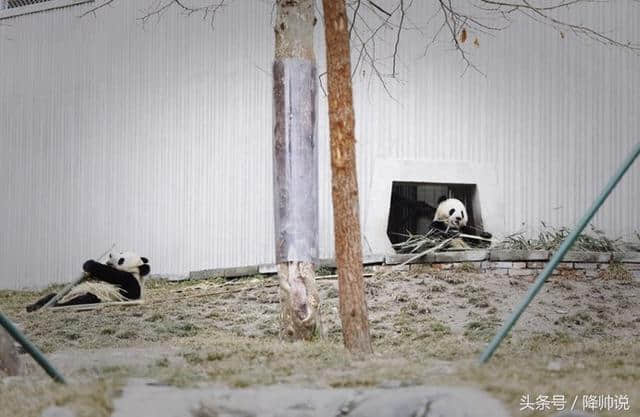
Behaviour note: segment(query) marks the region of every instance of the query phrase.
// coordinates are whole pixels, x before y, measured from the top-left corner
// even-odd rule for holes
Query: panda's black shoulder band
[[[120,287],[122,294],[129,299],[139,299],[141,295],[141,291],[140,284],[134,275],[128,272],[122,271],[110,266],[109,266],[90,260],[83,265],[83,269],[94,278]],[[145,263],[146,268],[150,268]]]

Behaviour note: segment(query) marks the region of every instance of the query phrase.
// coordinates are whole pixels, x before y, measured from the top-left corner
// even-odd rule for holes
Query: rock
[[[1,326],[0,328],[0,375],[15,376],[19,374],[21,369],[18,353],[11,337]]]
[[[156,417],[191,416],[202,417],[238,417],[242,416],[279,417],[319,417],[347,415],[351,417],[375,416],[380,417],[437,416],[458,417],[505,417],[509,416],[501,403],[486,393],[477,389],[465,388],[416,386],[412,387],[345,389],[302,388],[288,385],[261,386],[239,389],[216,385],[194,389],[181,389],[176,387],[152,385],[149,381],[133,379],[124,388],[121,397],[115,400],[112,417],[132,417],[142,415],[152,415]]]
[[[505,417],[510,416],[499,401],[494,399],[484,392],[475,389],[465,388],[439,387],[414,387],[406,389],[398,390],[374,391],[364,399],[349,413],[349,417],[367,417],[371,416],[384,417],[444,416],[451,417]]]
[[[597,417],[596,415],[592,414],[588,414],[583,412],[577,411],[565,411],[558,414],[556,414],[551,417]]]
[[[76,415],[74,411],[66,407],[50,406],[43,410],[40,417],[75,417]]]
[[[564,367],[562,361],[558,360],[551,360],[547,365],[547,369],[553,371],[561,371]]]

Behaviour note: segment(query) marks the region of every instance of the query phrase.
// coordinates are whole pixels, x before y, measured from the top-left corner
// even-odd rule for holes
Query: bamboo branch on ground
[[[42,308],[47,308],[53,306],[63,297],[67,294],[77,285],[89,276],[87,273],[83,271],[80,276],[66,286],[60,291],[52,298],[48,302],[44,304]],[[110,248],[97,258],[97,261],[100,262],[103,258],[109,254],[111,250],[115,247],[115,242]]]

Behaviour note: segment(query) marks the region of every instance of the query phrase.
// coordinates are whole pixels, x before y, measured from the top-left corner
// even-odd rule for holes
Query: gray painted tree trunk
[[[323,334],[319,308],[320,300],[315,281],[314,261],[318,256],[318,161],[316,141],[316,67],[313,46],[313,33],[315,21],[313,0],[277,0],[277,15],[275,27],[275,58],[273,67],[274,87],[274,151],[274,206],[276,246],[276,258],[280,287],[281,317],[281,338],[289,340],[309,340]]]

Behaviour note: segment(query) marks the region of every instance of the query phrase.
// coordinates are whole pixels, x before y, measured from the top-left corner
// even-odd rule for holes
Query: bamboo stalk
[[[413,256],[402,263],[394,267],[383,275],[384,276],[396,271],[402,267],[415,260],[427,254],[434,252],[443,247],[455,238],[459,237],[457,235],[443,241],[438,245],[428,249]]]
[[[127,306],[140,305],[144,304],[144,300],[134,300],[130,301],[108,302],[95,303],[58,306],[51,307],[51,311],[86,311],[100,309],[104,307],[121,306]]]

